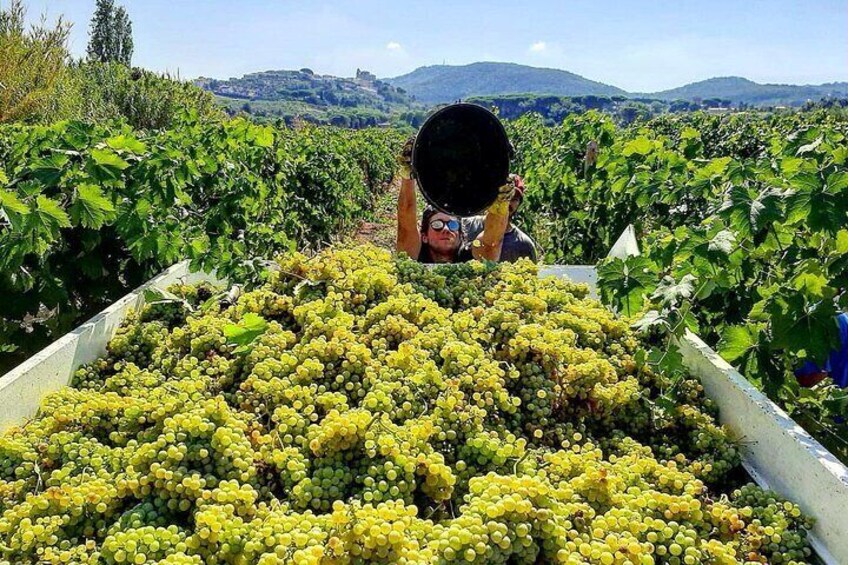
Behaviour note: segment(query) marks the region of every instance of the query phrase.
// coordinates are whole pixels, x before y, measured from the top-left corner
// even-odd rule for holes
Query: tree
[[[90,36],[88,48],[88,56],[90,60],[100,62],[117,62],[130,67],[134,46],[132,35],[132,24],[127,12],[123,6],[116,7],[113,0],[97,0],[97,6],[90,25]]]
[[[12,0],[7,9],[0,9],[0,123],[15,121],[30,121],[52,116],[63,101],[60,90],[66,74],[68,58],[67,43],[70,27],[61,17],[54,27],[48,27],[44,18],[39,25],[26,29],[25,24],[26,12],[22,0]]]
[[[115,16],[115,28],[118,41],[116,47],[116,53],[117,61],[127,66],[131,65],[132,56],[134,48],[134,44],[132,36],[132,23],[124,7],[122,6],[116,9]]]

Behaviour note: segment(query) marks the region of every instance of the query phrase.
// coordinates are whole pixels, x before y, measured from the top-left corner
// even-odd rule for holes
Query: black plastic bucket
[[[444,107],[430,116],[421,127],[416,137],[412,152],[412,164],[419,187],[427,201],[441,211],[458,216],[472,216],[482,212],[495,201],[499,189],[507,180],[512,149],[503,126],[495,115],[483,107],[471,104],[459,103]]]

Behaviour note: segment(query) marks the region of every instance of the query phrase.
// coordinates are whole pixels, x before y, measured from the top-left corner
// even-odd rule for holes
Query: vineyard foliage
[[[845,115],[821,110],[786,114],[670,115],[624,128],[598,112],[572,115],[552,128],[532,114],[506,124],[517,153],[513,169],[524,176],[528,187],[519,222],[543,246],[545,262],[579,264],[600,263],[619,234],[631,223],[636,229],[644,255],[599,265],[602,297],[658,337],[679,335],[688,328],[702,336],[845,461],[848,397],[828,380],[811,389],[800,388],[791,371],[807,360],[822,361],[837,341],[836,313],[845,308],[848,195]],[[166,112],[169,129],[134,129],[129,126],[66,122],[45,126],[8,125],[0,129],[0,289],[8,298],[0,309],[0,370],[9,368],[161,268],[186,257],[197,267],[250,278],[258,274],[265,259],[284,249],[317,249],[371,213],[374,201],[393,174],[395,154],[403,136],[392,129],[353,131],[330,128],[283,129],[259,126],[243,120],[220,120],[192,109],[181,115]],[[156,102],[135,121],[155,118]],[[664,363],[679,362],[679,356],[657,354]],[[598,145],[596,156],[586,152],[591,142]]]
[[[8,351],[24,346],[6,360],[21,360],[164,267],[186,257],[192,260],[193,267],[245,276],[260,269],[253,257],[267,257],[284,250],[319,246],[370,213],[374,199],[393,176],[395,151],[402,136],[393,132],[355,131],[330,128],[278,129],[254,125],[244,120],[205,120],[186,113],[175,128],[164,130],[134,130],[127,126],[62,121],[48,126],[5,125],[0,132],[0,291],[5,298],[0,305],[0,347]]]
[[[844,460],[848,460],[848,394],[828,380],[811,389],[800,388],[792,372],[808,359],[822,364],[831,349],[839,346],[836,314],[848,308],[848,222],[848,121],[826,111],[785,115],[669,116],[633,128],[620,128],[596,113],[568,117],[559,127],[543,128],[536,117],[523,118],[510,125],[519,158],[519,168],[530,188],[524,213],[527,225],[542,241],[549,263],[601,263],[599,284],[604,298],[623,313],[639,317],[639,325],[655,335],[678,336],[688,329],[698,333]],[[642,256],[602,261],[614,241],[628,224],[634,224],[642,249]],[[584,159],[588,142],[597,141],[600,150],[594,164]]]

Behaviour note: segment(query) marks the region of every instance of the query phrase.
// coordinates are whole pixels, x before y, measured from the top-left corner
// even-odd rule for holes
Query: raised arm
[[[398,200],[397,216],[398,224],[397,229],[396,252],[405,252],[411,259],[417,259],[421,249],[421,238],[419,232],[415,181],[411,177],[411,155],[414,138],[410,138],[405,144],[399,159],[399,172],[401,179],[401,185]]]
[[[497,200],[489,208],[484,219],[484,229],[472,244],[472,254],[475,259],[481,260],[498,261],[500,257],[504,235],[509,223],[509,203],[515,189],[513,175],[509,175],[508,183],[501,187]]]

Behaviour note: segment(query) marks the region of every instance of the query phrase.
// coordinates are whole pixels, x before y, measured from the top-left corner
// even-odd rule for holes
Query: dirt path
[[[396,211],[399,185],[398,183],[392,183],[386,192],[379,197],[375,207],[375,216],[373,221],[362,221],[353,237],[353,241],[360,243],[371,243],[389,249],[394,249],[397,229]]]

